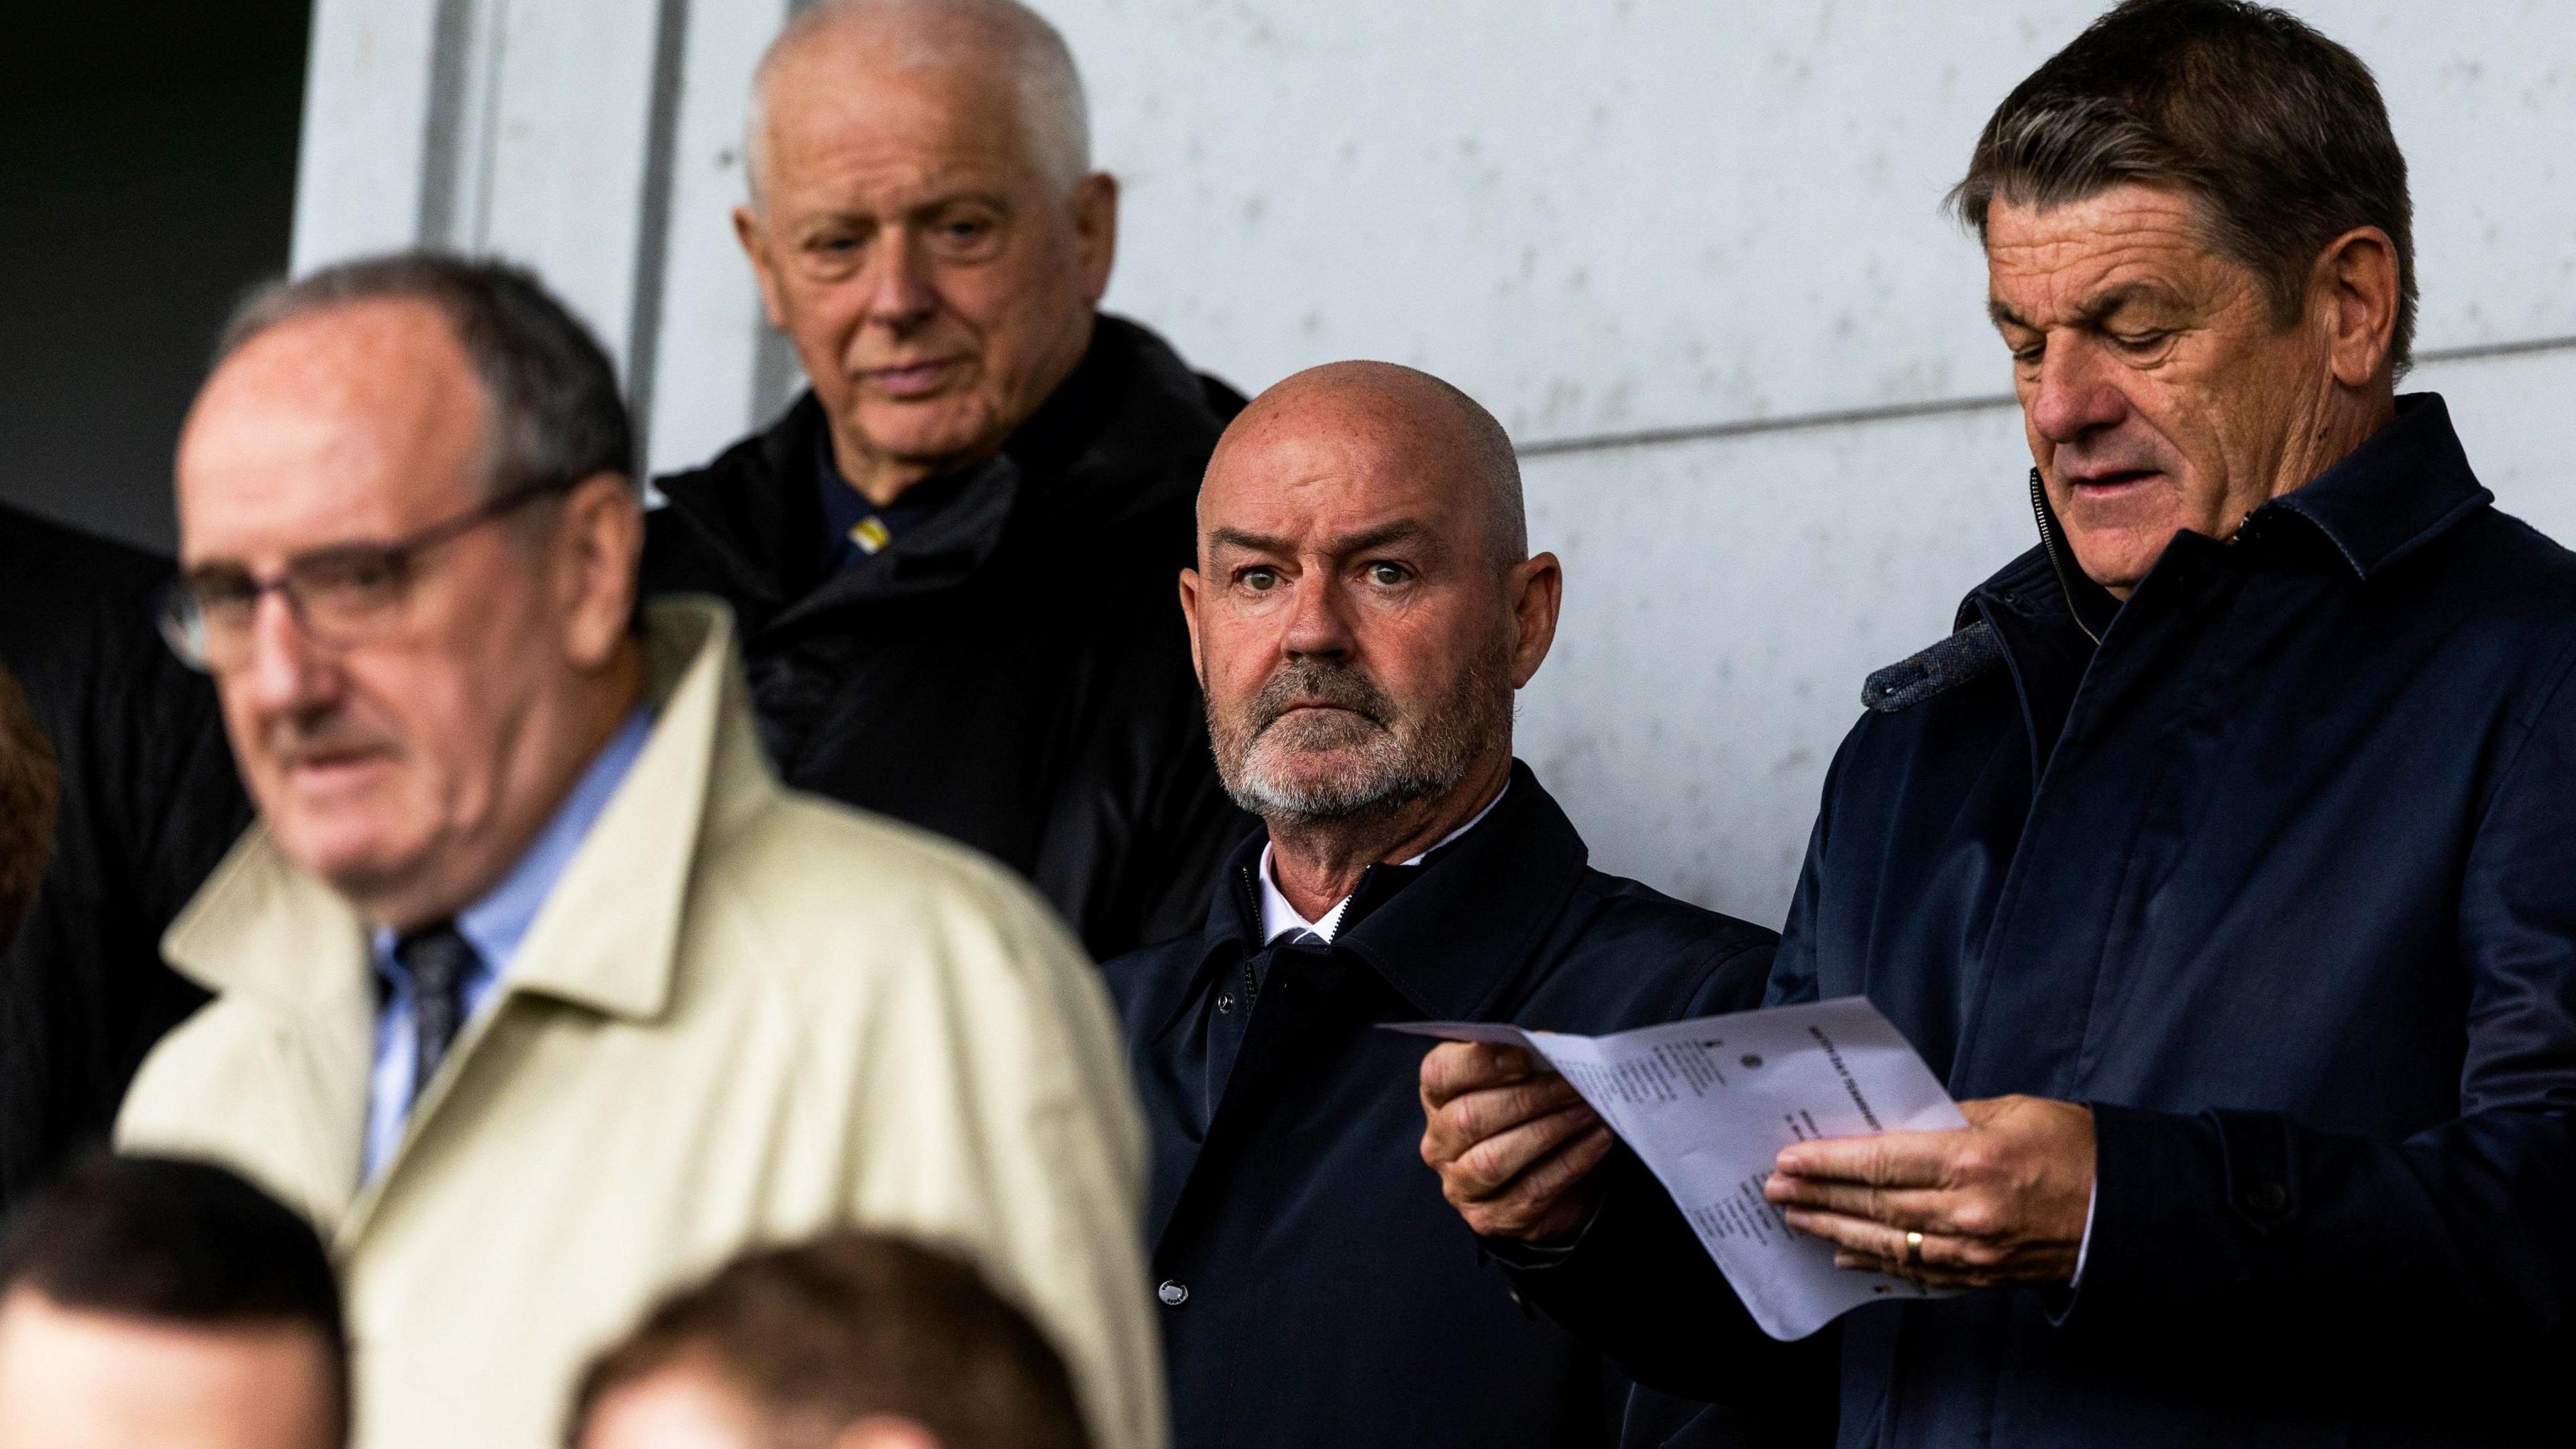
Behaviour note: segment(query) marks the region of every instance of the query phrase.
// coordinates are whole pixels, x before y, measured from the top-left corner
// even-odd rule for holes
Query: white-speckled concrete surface
[[[1489,0],[1040,0],[1066,31],[1091,82],[1099,159],[1126,183],[1121,262],[1110,304],[1167,331],[1196,362],[1253,389],[1309,363],[1365,354],[1431,367],[1483,397],[1526,444],[1576,444],[1529,463],[1533,535],[1566,558],[1570,599],[1558,653],[1523,701],[1524,746],[1612,868],[1767,922],[1783,909],[1826,762],[1853,715],[1861,675],[1941,633],[1959,594],[2028,542],[2018,418],[2007,408],[1604,449],[1582,440],[1991,396],[2007,386],[2003,354],[1983,323],[1980,258],[1938,207],[1992,104],[2099,7],[2037,0]],[[723,217],[739,189],[742,84],[785,0],[318,0],[298,265],[415,239],[436,218],[453,238],[538,262],[630,363],[648,363],[651,454],[664,467],[704,457],[745,429],[766,404],[754,298]],[[2576,336],[2575,11],[2547,0],[2324,0],[2295,6],[2374,64],[2414,168],[2427,349],[2476,349]],[[2417,383],[2450,392],[2474,457],[2508,509],[2576,537],[2575,348],[2426,366]],[[669,150],[652,155],[655,35],[679,37],[662,66]]]

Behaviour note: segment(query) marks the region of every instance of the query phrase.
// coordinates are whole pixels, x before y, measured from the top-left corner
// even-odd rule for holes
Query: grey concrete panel
[[[2035,543],[2024,481],[2029,462],[2017,411],[2006,406],[1968,414],[1547,458],[1526,466],[1533,546],[1555,550],[1566,565],[1566,608],[1556,649],[1522,699],[1519,747],[1585,830],[1599,863],[1698,902],[1773,925],[1784,914],[1827,765],[1859,711],[1862,678],[1947,633],[1958,601],[1991,571]],[[2565,540],[2576,530],[2576,351],[2428,366],[2408,386],[2444,395],[2474,464],[2502,508]]]
[[[1322,357],[1377,356],[1432,367],[1486,400],[1524,442],[1906,403],[2000,391],[2004,359],[1985,322],[1978,250],[1938,209],[1985,117],[2015,82],[2103,7],[2085,0],[1928,6],[1906,0],[1709,5],[1696,0],[1545,0],[1500,10],[1331,0],[1261,6],[1177,0],[1058,0],[1043,7],[1066,27],[1091,78],[1103,161],[1127,181],[1125,252],[1111,300],[1167,327],[1191,354],[1254,388]],[[2560,139],[2576,130],[2576,20],[2545,2],[2430,7],[2391,0],[2325,0],[2296,7],[2375,65],[2413,167],[2429,347],[2576,333],[2576,199]]]

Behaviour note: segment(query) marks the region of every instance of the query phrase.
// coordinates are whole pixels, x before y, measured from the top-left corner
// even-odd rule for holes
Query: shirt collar
[[[1333,941],[1352,899],[1348,894],[1333,904],[1320,921],[1307,921],[1276,885],[1273,871],[1272,848],[1265,840],[1258,863],[1256,877],[1260,898],[1263,939],[1267,944],[1304,930],[1328,944]],[[1462,837],[1485,819],[1511,788],[1508,777],[1503,788],[1472,817],[1423,851],[1400,863],[1401,868],[1420,865],[1430,855]]]
[[[495,979],[505,976],[544,903],[642,751],[655,721],[650,706],[638,706],[590,763],[549,822],[501,881],[456,916],[457,931],[475,948],[481,972]],[[392,977],[403,971],[393,954],[396,933],[379,927],[373,934],[377,971]]]

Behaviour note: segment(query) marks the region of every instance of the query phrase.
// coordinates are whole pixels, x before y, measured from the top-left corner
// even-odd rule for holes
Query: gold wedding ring
[[[1908,1231],[1905,1235],[1905,1253],[1904,1262],[1907,1267],[1919,1269],[1923,1264],[1923,1254],[1924,1236],[1920,1231]]]

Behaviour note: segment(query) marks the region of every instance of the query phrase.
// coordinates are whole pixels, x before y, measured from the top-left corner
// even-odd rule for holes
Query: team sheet
[[[1388,1027],[1417,1035],[1523,1046],[1564,1076],[1664,1185],[1758,1325],[1776,1340],[1802,1339],[1852,1307],[1889,1298],[1942,1296],[1940,1291],[1878,1273],[1837,1269],[1828,1243],[1791,1232],[1761,1191],[1777,1152],[1794,1141],[1895,1130],[1941,1130],[1967,1126],[1943,1086],[1900,1033],[1865,998],[1854,996],[1809,1004],[1700,1018],[1594,1037],[1484,1023],[1424,1022]]]

